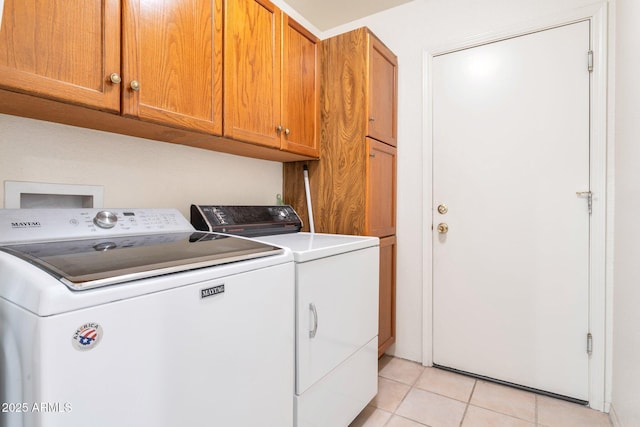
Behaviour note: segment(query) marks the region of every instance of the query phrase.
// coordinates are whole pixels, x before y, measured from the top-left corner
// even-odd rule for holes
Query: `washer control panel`
[[[113,228],[116,224],[118,220],[117,216],[115,213],[108,211],[99,211],[96,215],[92,221],[99,227],[104,229],[108,229]]]
[[[195,230],[186,218],[176,209],[0,209],[0,244],[56,240],[68,240],[106,236],[170,232],[190,232]]]

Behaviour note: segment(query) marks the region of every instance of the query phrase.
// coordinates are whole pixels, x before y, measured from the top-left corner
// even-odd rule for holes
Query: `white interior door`
[[[433,316],[433,360],[435,364],[583,400],[588,400],[588,360],[587,347],[589,288],[589,217],[587,197],[575,193],[589,191],[589,73],[587,66],[590,25],[585,21],[435,57],[433,63]],[[447,233],[437,230],[440,223],[448,225]],[[446,213],[439,213],[438,205],[446,206]]]

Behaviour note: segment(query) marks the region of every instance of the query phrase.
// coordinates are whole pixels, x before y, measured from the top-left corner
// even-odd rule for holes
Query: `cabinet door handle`
[[[285,130],[285,135],[289,135],[290,134],[290,130],[291,129],[287,128]]]
[[[130,88],[135,91],[139,91],[140,89],[140,83],[136,80],[132,80],[130,83]]]
[[[374,158],[376,157],[376,154],[375,153],[371,153],[370,152],[369,157]]]
[[[369,122],[373,122],[375,121],[375,117],[371,116],[368,118]]]
[[[316,335],[318,327],[318,317],[317,310],[315,304],[311,303],[310,302],[309,307],[310,310],[314,320],[312,330],[309,331],[309,337],[313,339]]]
[[[276,128],[276,131],[279,135],[280,131],[281,133],[283,129],[282,125],[278,125]]]
[[[109,77],[110,81],[115,84],[118,84],[122,82],[120,75],[117,73],[112,73]]]

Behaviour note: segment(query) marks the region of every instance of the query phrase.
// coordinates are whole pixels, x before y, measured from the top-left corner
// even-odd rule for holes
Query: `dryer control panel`
[[[302,227],[302,222],[293,208],[288,205],[264,206],[207,205],[191,205],[191,223],[197,230],[217,232],[245,236],[259,236],[299,232]]]

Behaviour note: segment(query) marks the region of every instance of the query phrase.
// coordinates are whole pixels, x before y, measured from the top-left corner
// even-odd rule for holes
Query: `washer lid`
[[[150,277],[261,257],[283,253],[283,249],[267,244],[232,236],[200,232],[176,232],[178,233],[155,234],[33,243],[0,246],[0,250],[13,254],[39,267],[57,278],[72,290],[82,290]]]

